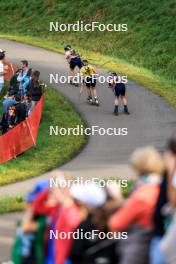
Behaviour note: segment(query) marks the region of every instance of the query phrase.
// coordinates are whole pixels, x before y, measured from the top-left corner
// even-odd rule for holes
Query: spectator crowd
[[[15,241],[12,250],[12,261],[16,264],[20,263],[27,264],[97,264],[176,264],[176,252],[175,250],[176,240],[176,138],[174,135],[167,143],[166,150],[162,156],[154,147],[143,147],[135,150],[131,157],[131,166],[135,171],[137,176],[133,183],[133,187],[128,190],[128,195],[124,197],[122,190],[116,180],[109,185],[103,187],[92,181],[81,183],[74,183],[68,186],[60,183],[67,182],[70,176],[65,173],[58,171],[54,176],[58,183],[58,186],[51,186],[50,181],[46,180],[39,181],[34,187],[32,191],[25,196],[25,211],[23,219],[18,223]],[[95,234],[88,237],[87,234]]]
[[[28,117],[32,112],[33,108],[40,99],[43,93],[43,89],[40,83],[40,72],[29,67],[28,60],[21,60],[21,67],[18,69],[16,71],[11,78],[7,92],[7,93],[4,97],[3,103],[2,109],[3,107],[3,113],[2,117],[0,121],[0,129],[2,134],[6,133]],[[8,71],[7,67],[4,65],[5,55],[5,51],[0,50],[0,92],[1,96],[3,95],[4,85],[4,78]]]

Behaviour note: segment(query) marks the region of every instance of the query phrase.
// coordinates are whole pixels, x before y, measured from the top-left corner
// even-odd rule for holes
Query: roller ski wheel
[[[76,83],[71,80],[70,83],[72,85],[78,87],[78,83]]]
[[[92,99],[92,105],[97,106],[99,106],[99,100],[98,99],[94,99],[93,101]]]
[[[125,111],[124,112],[126,115],[130,115],[130,112],[129,111]]]
[[[113,114],[116,116],[120,115],[119,114],[118,111],[114,110]]]
[[[94,103],[94,105],[98,107],[100,104],[98,100],[97,99]]]

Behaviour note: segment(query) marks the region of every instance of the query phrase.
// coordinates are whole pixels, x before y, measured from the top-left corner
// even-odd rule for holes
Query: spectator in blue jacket
[[[22,60],[21,63],[21,67],[17,80],[20,84],[19,87],[19,94],[22,89],[24,79],[26,76],[28,72],[28,61],[26,60]]]
[[[7,112],[8,107],[12,105],[15,105],[16,104],[15,95],[14,91],[12,90],[10,90],[8,94],[4,99],[3,104],[3,114],[6,114]]]
[[[20,94],[22,96],[27,92],[29,88],[29,84],[32,77],[32,68],[30,68],[27,73],[25,77],[23,78],[21,90],[19,91],[21,91]]]

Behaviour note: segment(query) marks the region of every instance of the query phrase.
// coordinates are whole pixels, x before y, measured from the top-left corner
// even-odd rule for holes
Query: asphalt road
[[[79,155],[61,167],[62,170],[69,171],[73,175],[78,177],[82,176],[87,178],[96,177],[114,177],[129,178],[134,175],[128,165],[129,158],[133,150],[144,145],[155,145],[159,151],[163,151],[167,138],[175,131],[176,125],[176,109],[170,106],[167,102],[144,87],[133,82],[129,81],[127,85],[127,95],[129,102],[129,109],[132,115],[128,116],[121,114],[116,118],[112,113],[113,109],[112,100],[113,98],[112,93],[107,87],[107,85],[98,84],[97,87],[101,104],[99,108],[91,106],[86,103],[86,98],[84,95],[79,102],[79,88],[68,84],[53,84],[53,86],[66,96],[75,106],[77,110],[90,127],[94,125],[105,128],[128,128],[128,135],[124,136],[104,136],[96,135],[90,137],[88,143]],[[33,69],[38,69],[41,73],[41,79],[48,83],[50,73],[68,76],[68,66],[63,55],[61,55],[39,48],[10,41],[0,40],[0,48],[7,50],[7,58],[15,64],[19,64],[22,59],[27,59]],[[5,186],[0,188],[0,196],[22,194],[30,189],[36,180],[35,178],[24,182]],[[6,236],[2,223],[0,226],[0,234],[3,229],[3,239],[0,240],[0,261],[8,260],[9,255],[9,247],[11,235],[8,230]],[[38,178],[48,178],[53,172],[41,176]],[[107,73],[101,69],[98,69],[98,73],[103,75]]]

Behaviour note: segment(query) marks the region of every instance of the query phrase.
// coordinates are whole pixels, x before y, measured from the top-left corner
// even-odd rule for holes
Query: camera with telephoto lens
[[[44,82],[40,84],[40,86],[44,92],[46,90],[48,86],[47,87],[47,83],[46,85]]]

